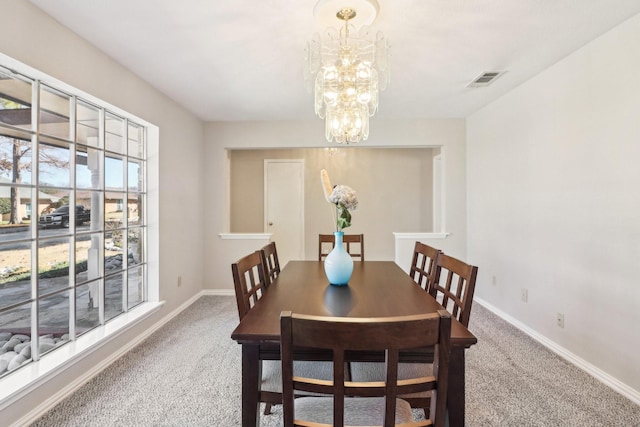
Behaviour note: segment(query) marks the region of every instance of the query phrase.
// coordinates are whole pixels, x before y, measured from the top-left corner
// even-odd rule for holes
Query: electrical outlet
[[[556,322],[558,327],[563,328],[564,328],[564,314],[562,313],[557,313],[557,318]]]
[[[177,281],[177,286],[180,287],[182,286],[182,277],[183,276],[179,275]]]
[[[498,285],[497,284],[496,276],[494,274],[492,277],[492,285],[494,286]]]
[[[528,300],[528,290],[524,288],[521,291],[521,300],[526,303]]]

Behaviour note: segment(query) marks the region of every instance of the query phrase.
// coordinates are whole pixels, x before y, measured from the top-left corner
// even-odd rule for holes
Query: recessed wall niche
[[[389,246],[391,256],[393,249],[393,232],[429,232],[438,231],[442,180],[433,174],[440,174],[439,161],[442,149],[438,147],[400,148],[360,147],[333,147],[327,148],[271,149],[249,149],[229,150],[230,178],[230,233],[265,233],[264,203],[264,160],[269,159],[304,159],[304,226],[307,258],[313,258],[318,233],[329,233],[333,232],[332,207],[325,200],[320,182],[320,169],[327,169],[333,185],[342,184],[352,187],[358,194],[359,206],[353,213],[353,224],[346,232],[367,234],[367,247],[380,243]]]

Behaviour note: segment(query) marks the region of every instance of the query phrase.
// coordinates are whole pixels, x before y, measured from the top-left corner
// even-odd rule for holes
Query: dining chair
[[[281,351],[283,382],[283,407],[284,427],[305,426],[385,426],[435,426],[440,427],[445,426],[450,348],[451,315],[443,309],[436,313],[398,317],[376,318],[348,318],[315,316],[281,312]],[[385,353],[386,367],[384,380],[375,382],[352,382],[345,379],[345,354],[350,351],[380,351]],[[326,350],[332,355],[334,368],[332,381],[321,381],[294,375],[293,358],[293,348],[312,348]],[[403,380],[398,380],[398,364],[400,351],[434,346],[434,368],[430,376]],[[428,420],[415,421],[409,404],[397,396],[404,394],[429,391],[432,395],[431,408]],[[320,396],[293,398],[299,391],[326,395]]]
[[[346,250],[352,257],[361,260],[359,261],[364,261],[364,234],[345,234],[343,237],[343,243],[345,244]],[[318,247],[319,261],[323,261],[333,248],[335,244],[335,236],[332,234],[319,234]]]
[[[255,251],[232,264],[232,271],[239,317],[240,321],[248,314],[250,310],[266,292],[268,285],[261,251]],[[280,378],[280,370],[276,363],[264,363],[264,367],[262,371],[262,381],[263,385],[260,392],[260,401],[265,403],[264,415],[270,414],[272,405],[282,403],[281,387],[274,387],[273,382]]]
[[[440,251],[437,255],[434,264],[432,279],[428,291],[444,308],[464,326],[468,327],[478,267],[467,264]],[[368,362],[355,362],[350,364],[351,373],[353,381],[370,381],[381,380],[384,375],[382,363]],[[422,363],[400,363],[398,369],[398,378],[403,379],[431,375],[433,368],[432,364]],[[400,397],[410,403],[411,407],[424,409],[425,415],[428,416],[430,408],[430,395],[426,393],[411,393]]]
[[[478,268],[441,252],[437,256],[433,276],[433,280],[429,288],[429,293],[464,326],[468,328]],[[429,375],[432,369],[431,364],[401,364],[399,376],[403,378],[418,375]],[[411,403],[411,407],[423,408],[426,415],[429,410],[429,397],[423,393],[418,393],[402,397]],[[363,366],[352,367],[352,374],[357,377],[362,376],[362,372],[358,372]]]
[[[244,318],[249,311],[265,293],[268,285],[265,274],[261,251],[256,251],[243,257],[236,262],[232,264],[232,272],[239,317],[240,321]]]
[[[468,328],[478,268],[446,254],[440,253],[437,258],[433,281],[429,289],[429,293],[463,325]]]
[[[240,322],[267,291],[270,284],[266,274],[267,269],[263,261],[263,249],[245,256],[231,265],[239,317]],[[280,361],[262,361],[262,368],[261,388],[259,400],[265,404],[264,415],[270,415],[272,405],[282,403],[282,379]],[[296,372],[319,379],[329,379],[332,375],[332,365],[327,362],[296,361]],[[276,253],[275,264],[279,270]],[[272,245],[275,251],[275,244]]]
[[[428,292],[430,286],[434,279],[437,256],[442,252],[435,248],[417,241],[415,243],[409,275],[417,284]],[[350,362],[349,368],[354,381],[370,381],[381,380],[384,376],[384,368],[383,364],[374,362]],[[427,375],[431,368],[430,364],[426,365],[422,364],[405,364],[403,363],[399,365],[399,379],[408,378],[414,376]],[[425,408],[425,414],[428,414],[429,394],[427,393],[409,395],[405,396],[413,407]]]
[[[278,276],[281,271],[275,242],[271,242],[260,249],[261,254],[263,266],[265,274],[266,281],[270,284]]]
[[[410,271],[410,275],[412,278],[419,286],[428,291],[434,277],[436,262],[440,250],[420,242],[416,240]]]

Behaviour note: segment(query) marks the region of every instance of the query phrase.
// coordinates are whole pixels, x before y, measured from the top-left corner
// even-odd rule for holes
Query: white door
[[[300,260],[304,258],[304,160],[300,159],[286,160],[274,160],[264,159],[265,203],[265,231],[272,234],[271,240],[276,242],[277,251],[281,268],[283,268],[289,260]]]

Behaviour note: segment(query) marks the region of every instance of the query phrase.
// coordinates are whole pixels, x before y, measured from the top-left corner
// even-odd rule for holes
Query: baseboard
[[[496,315],[522,331],[541,344],[556,354],[593,377],[638,405],[640,405],[640,391],[634,389],[623,383],[614,377],[601,370],[601,369],[583,359],[551,340],[530,328],[528,326],[487,302],[480,298],[475,297],[474,302],[478,303]]]
[[[30,411],[17,421],[10,426],[14,427],[23,426],[31,424],[67,397],[73,393],[121,357],[126,353],[131,350],[192,304],[203,295],[203,292],[199,292],[177,308],[165,316],[149,328],[132,340],[127,343],[116,352],[111,354],[89,370]],[[77,358],[72,362],[65,366],[64,370],[72,369],[74,364],[82,360],[90,354],[98,350],[107,343],[102,343],[90,352]],[[112,339],[118,338],[116,334]]]

